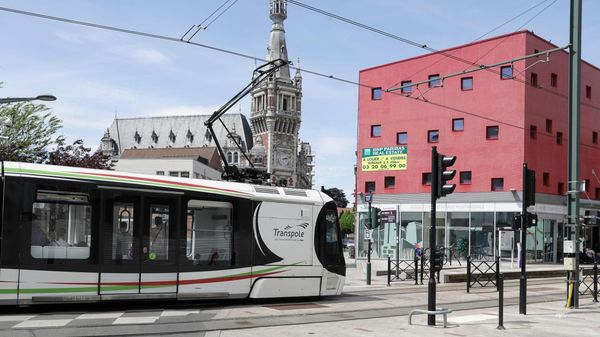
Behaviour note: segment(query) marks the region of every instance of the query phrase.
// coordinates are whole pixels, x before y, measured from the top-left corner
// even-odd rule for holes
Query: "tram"
[[[167,299],[189,300],[204,299],[297,297],[339,295],[344,284],[345,268],[336,206],[330,197],[319,191],[294,189],[229,182],[133,174],[120,172],[12,162],[3,162],[2,167],[0,240],[0,304],[13,305],[65,302],[95,302],[116,300]]]

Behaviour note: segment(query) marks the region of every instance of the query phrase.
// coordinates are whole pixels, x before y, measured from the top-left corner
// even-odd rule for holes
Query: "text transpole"
[[[275,237],[295,239],[293,238],[304,238],[305,233],[301,230],[292,231],[288,230],[280,230],[276,227],[274,230],[274,235]]]

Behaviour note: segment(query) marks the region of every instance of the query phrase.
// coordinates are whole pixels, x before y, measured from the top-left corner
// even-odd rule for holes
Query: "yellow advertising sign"
[[[398,147],[366,148],[362,149],[362,171],[374,171],[397,170],[407,170],[407,146],[400,146]]]

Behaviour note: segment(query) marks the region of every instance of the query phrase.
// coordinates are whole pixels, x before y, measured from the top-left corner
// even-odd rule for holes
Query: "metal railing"
[[[414,260],[397,260],[393,261],[389,256],[388,259],[388,269],[387,276],[388,276],[387,283],[390,287],[391,282],[398,281],[414,280],[416,285],[418,284],[419,272],[418,274],[419,263],[418,258],[415,254]]]
[[[594,302],[598,302],[598,269],[598,265],[596,261],[592,268],[580,268],[579,273],[580,271],[579,295],[583,296],[590,295],[594,298]]]
[[[500,258],[496,256],[495,261],[473,261],[469,255],[467,258],[467,293],[470,292],[470,288],[475,287],[473,286],[486,287],[492,285],[498,289],[500,267],[499,262]]]
[[[424,249],[420,257],[419,256],[420,264],[420,283],[421,285],[425,284],[423,282],[424,278],[429,280],[430,276],[430,270],[431,252],[430,248],[425,248],[427,249]],[[436,277],[437,283],[440,283],[440,273],[438,270]]]

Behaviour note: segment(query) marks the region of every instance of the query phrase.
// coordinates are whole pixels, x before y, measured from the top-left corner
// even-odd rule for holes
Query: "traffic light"
[[[528,167],[524,166],[523,177],[524,175],[523,188],[523,212],[525,212],[529,206],[535,205],[536,182],[535,171],[527,168]]]
[[[381,209],[376,207],[372,207],[371,210],[371,217],[370,221],[371,227],[370,229],[374,229],[380,226],[381,224],[381,217],[380,215]]]
[[[512,230],[516,231],[521,229],[522,215],[520,214],[513,216],[512,226]]]
[[[597,210],[586,210],[585,212],[584,223],[585,225],[590,226],[594,226],[598,225],[598,218],[600,214],[600,212]]]
[[[435,158],[434,159],[435,164],[433,168],[432,177],[434,180],[435,178],[437,183],[436,185],[437,189],[436,194],[436,198],[440,198],[450,194],[454,192],[456,185],[454,184],[449,184],[448,181],[452,180],[456,174],[456,170],[449,170],[448,168],[455,164],[456,156],[446,156],[440,153],[439,154],[435,149],[434,154]]]
[[[433,269],[436,273],[437,272],[441,271],[443,267],[443,259],[444,257],[442,251],[438,249],[434,249],[436,250],[433,250],[432,259],[432,263]]]
[[[533,227],[537,226],[538,219],[538,215],[536,214],[529,214],[529,224],[528,222],[527,227]]]

